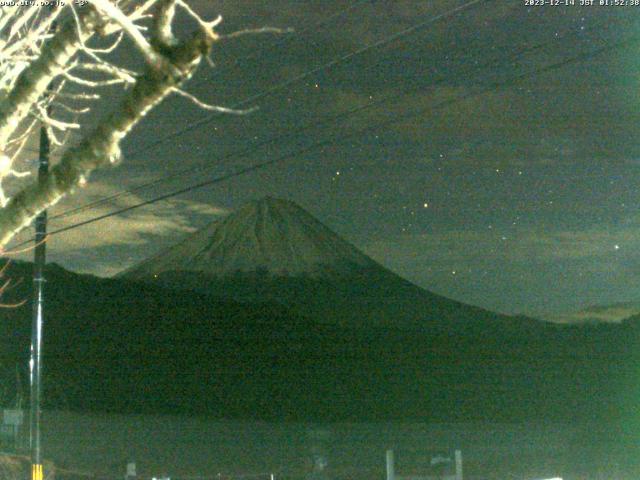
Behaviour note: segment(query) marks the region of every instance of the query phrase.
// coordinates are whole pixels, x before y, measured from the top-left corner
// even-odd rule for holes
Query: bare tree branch
[[[67,21],[44,47],[40,56],[21,73],[14,87],[5,100],[0,103],[0,150],[4,148],[10,137],[16,130],[21,122],[29,113],[32,107],[46,91],[50,83],[55,77],[63,72],[72,58],[76,54],[83,39],[78,37],[77,29],[73,22]],[[97,14],[92,10],[86,9],[81,19],[86,32],[79,33],[88,37],[99,22]]]
[[[191,77],[203,59],[207,60],[213,44],[221,39],[259,33],[285,33],[289,31],[273,28],[241,31],[222,37],[213,30],[223,19],[206,20],[200,17],[185,0],[88,0],[90,5],[77,9],[71,4],[59,9],[36,7],[23,10],[7,7],[0,10],[0,251],[17,232],[30,224],[39,212],[55,204],[64,196],[83,186],[93,171],[119,162],[121,141],[146,114],[171,93],[177,93],[204,109],[223,113],[246,114],[255,109],[236,110],[206,103],[180,88]],[[46,128],[52,144],[65,148],[58,162],[44,179],[31,180],[10,199],[4,193],[3,184],[5,180],[29,175],[12,167],[38,124]],[[124,91],[121,103],[99,121],[94,130],[86,134],[80,128],[79,116],[89,110],[86,102],[100,102],[103,88],[118,84]],[[118,66],[109,54],[119,47],[125,35],[131,41],[144,60],[140,73]],[[172,33],[177,8],[196,22],[197,31],[181,41]],[[80,140],[72,147],[67,147],[71,131],[80,132]],[[54,20],[60,23],[55,32],[49,32]],[[56,78],[55,88],[50,88]]]
[[[172,89],[172,93],[173,92],[188,99],[196,105],[204,110],[213,111],[221,113],[234,114],[239,115],[243,115],[254,112],[258,108],[242,109],[243,110],[229,108],[216,105],[206,104],[208,103],[203,102],[196,97],[190,93],[183,90],[177,87],[176,87]]]
[[[144,72],[136,81],[132,89],[125,97],[120,107],[105,119],[76,147],[65,152],[58,164],[54,166],[44,182],[34,182],[26,187],[9,201],[5,208],[0,210],[0,246],[5,245],[18,230],[31,223],[38,212],[54,204],[80,184],[95,169],[118,161],[120,156],[120,142],[127,134],[146,114],[152,108],[160,102],[185,80],[191,76],[203,57],[208,54],[216,35],[207,29],[202,28],[189,39],[174,46],[165,45],[162,53],[163,63],[172,66],[158,70],[157,65],[148,65]]]

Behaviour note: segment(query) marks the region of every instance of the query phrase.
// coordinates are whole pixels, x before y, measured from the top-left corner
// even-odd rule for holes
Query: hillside
[[[313,318],[318,322],[357,328],[384,327],[426,332],[471,330],[479,334],[493,330],[543,328],[537,320],[501,315],[455,301],[422,289],[393,273],[367,256],[292,201],[267,197],[247,204],[221,221],[214,222],[176,244],[120,274],[119,278],[142,281],[175,289],[193,290],[226,299],[254,302],[270,301],[284,305],[297,314]]]
[[[537,420],[620,421],[635,409],[638,382],[634,365],[638,365],[638,323],[575,327],[538,324],[541,328],[501,332],[492,327],[480,334],[475,331],[410,331],[402,328],[372,327],[366,329],[321,323],[312,317],[296,315],[276,303],[239,303],[193,292],[175,291],[154,285],[79,275],[52,265],[48,270],[44,355],[45,402],[48,407],[97,412],[201,414],[222,418],[319,421],[341,420],[510,421]],[[30,307],[1,311],[4,404],[12,400],[16,363],[26,384]],[[29,264],[14,264],[9,270],[13,278],[29,278]],[[12,294],[13,298],[28,298],[31,283],[25,280]],[[479,318],[477,330],[486,322]]]

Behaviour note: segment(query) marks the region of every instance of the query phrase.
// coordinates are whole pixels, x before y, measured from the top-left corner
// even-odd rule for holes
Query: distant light
[[[620,248],[621,247],[617,244],[615,244],[614,247],[615,250],[619,250]]]
[[[428,208],[429,206],[429,204],[428,203],[424,203],[423,206],[424,208]]]

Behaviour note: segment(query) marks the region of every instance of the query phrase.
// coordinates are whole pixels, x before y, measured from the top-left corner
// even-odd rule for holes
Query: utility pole
[[[44,284],[45,280],[44,271],[46,258],[47,211],[43,210],[35,219],[35,243],[34,266],[34,295],[31,340],[30,375],[30,435],[31,467],[31,480],[44,480],[43,467],[41,455],[40,420],[41,414],[41,379],[42,357],[42,333],[44,318]],[[38,182],[46,182],[49,172],[49,165],[50,143],[47,131],[45,126],[41,126],[40,131]]]
[[[44,480],[44,473],[41,450],[41,397],[42,341],[44,317],[44,288],[45,280],[44,269],[46,262],[47,210],[45,209],[35,217],[35,227],[34,276],[33,274],[34,291],[30,357],[30,402],[29,421],[31,468],[30,480]],[[40,127],[38,173],[37,182],[42,183],[47,181],[49,174],[50,140],[46,126],[43,122]],[[53,80],[43,98],[47,100],[53,90]],[[54,20],[49,28],[51,34],[57,30],[57,21]],[[46,107],[46,112],[50,116],[52,112],[51,102]],[[56,8],[52,3],[50,7],[52,11]]]

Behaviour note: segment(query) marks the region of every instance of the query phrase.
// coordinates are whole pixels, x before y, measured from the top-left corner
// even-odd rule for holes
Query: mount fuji
[[[120,274],[121,278],[152,283],[171,288],[185,289],[236,301],[274,301],[293,309],[296,314],[314,317],[321,322],[355,327],[383,326],[414,330],[494,328],[507,329],[539,322],[535,320],[501,315],[455,301],[422,289],[383,267],[323,224],[302,208],[291,201],[267,197],[247,204],[221,221],[214,222],[171,247]]]
[[[375,262],[292,202],[268,198],[253,202],[122,274],[121,278],[105,279],[74,273],[55,265],[47,266],[45,376],[48,407],[100,412],[202,414],[226,418],[310,421],[408,419],[443,421],[601,420],[610,424],[636,412],[638,385],[635,368],[640,362],[640,319],[613,324],[560,325],[522,317],[505,316],[451,300],[419,288]],[[0,345],[8,368],[0,369],[0,381],[6,392],[22,388],[12,364],[22,365],[22,378],[27,378],[31,305],[20,308],[2,310]],[[31,297],[31,284],[16,281],[17,285],[3,300],[12,304]],[[31,264],[15,262],[10,269],[12,279],[30,278]]]
[[[370,258],[293,202],[268,197],[247,204],[220,221],[211,224],[151,258],[127,270],[116,280],[126,282],[129,289],[156,288],[166,292],[183,292],[184,299],[201,298],[253,308],[247,319],[237,315],[228,324],[228,340],[235,342],[251,337],[251,342],[232,351],[242,359],[232,365],[243,365],[243,377],[225,385],[238,391],[233,404],[246,405],[246,411],[265,411],[277,407],[279,419],[294,411],[299,418],[342,416],[387,418],[416,417],[521,419],[528,418],[613,418],[629,408],[632,389],[624,373],[637,359],[638,324],[566,326],[529,318],[503,315],[449,299],[415,286]],[[179,312],[170,320],[181,329],[189,329],[194,321],[208,324],[207,313],[197,314]],[[247,403],[259,390],[282,400],[256,407]],[[222,362],[227,362],[230,350],[222,349]],[[270,316],[259,313],[269,305]]]

